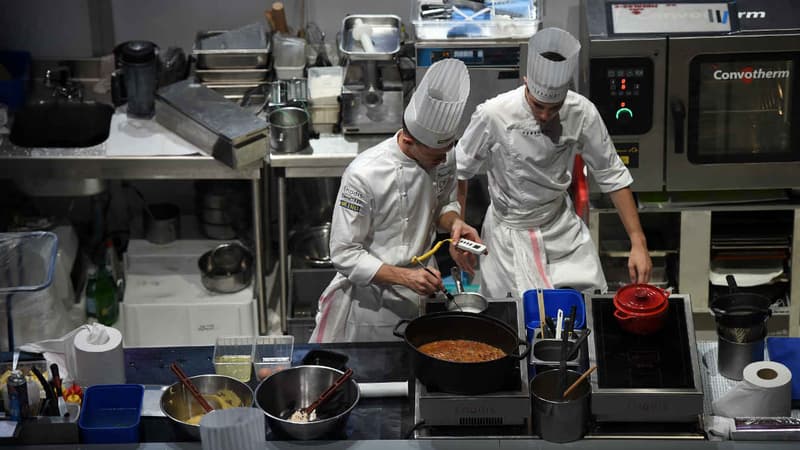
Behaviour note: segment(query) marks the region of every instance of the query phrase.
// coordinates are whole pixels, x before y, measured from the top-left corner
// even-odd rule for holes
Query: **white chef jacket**
[[[436,222],[440,216],[450,211],[461,212],[456,197],[456,165],[453,151],[449,152],[446,161],[429,172],[401,151],[395,135],[357,156],[343,175],[333,215],[330,239],[331,260],[338,272],[319,299],[316,326],[310,342],[397,340],[392,333],[399,320],[413,318],[419,314],[419,295],[405,287],[373,284],[372,280],[381,265],[410,266],[411,258],[429,251],[436,234]]]
[[[490,253],[480,259],[481,291],[486,297],[503,297],[510,293],[520,296],[528,289],[570,287],[580,290],[607,289],[597,253],[587,227],[574,211],[568,193],[572,178],[571,172],[575,155],[580,153],[602,192],[612,192],[628,186],[633,182],[631,175],[618,156],[605,126],[595,106],[586,98],[572,91],[568,92],[558,118],[548,123],[544,129],[537,123],[524,97],[525,85],[484,102],[478,107],[456,149],[458,180],[469,179],[485,168],[488,178],[488,188],[491,202],[484,221],[482,238]]]

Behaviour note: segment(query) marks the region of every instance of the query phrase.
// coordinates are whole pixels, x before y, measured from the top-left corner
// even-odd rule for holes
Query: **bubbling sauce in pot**
[[[488,344],[480,342],[468,340],[440,340],[424,344],[418,348],[419,351],[437,359],[453,362],[485,362],[503,358],[507,355],[503,350]]]

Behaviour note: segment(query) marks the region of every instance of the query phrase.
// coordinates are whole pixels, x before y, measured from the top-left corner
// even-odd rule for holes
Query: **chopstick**
[[[200,404],[206,412],[210,412],[214,410],[207,401],[197,389],[183,371],[177,363],[173,362],[170,367],[170,368],[176,375],[184,386],[188,389],[191,394]]]
[[[542,337],[545,338],[545,332],[546,318],[544,302],[543,291],[540,287],[536,289],[537,295],[537,299],[539,314],[540,323],[540,327],[542,330]]]
[[[562,398],[566,398],[571,392],[577,388],[579,384],[589,376],[598,366],[594,365],[585,372],[571,385],[564,392]]]
[[[310,414],[323,402],[329,397],[333,394],[333,392],[346,382],[347,382],[353,373],[352,368],[348,368],[336,381],[321,394],[319,398],[310,405],[302,410],[306,415]]]

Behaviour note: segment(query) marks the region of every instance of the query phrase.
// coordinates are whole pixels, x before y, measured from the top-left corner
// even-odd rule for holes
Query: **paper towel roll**
[[[79,331],[75,336],[73,343],[75,354],[75,364],[77,371],[75,379],[79,385],[86,387],[99,384],[125,384],[125,371],[122,334],[117,329],[110,327],[103,327],[109,338],[102,343],[93,343],[94,337],[90,338],[92,329],[88,327]]]
[[[712,406],[715,414],[727,417],[783,417],[791,415],[791,373],[787,367],[777,362],[769,361],[759,361],[748,364],[743,371],[743,380],[722,397],[714,402]]]

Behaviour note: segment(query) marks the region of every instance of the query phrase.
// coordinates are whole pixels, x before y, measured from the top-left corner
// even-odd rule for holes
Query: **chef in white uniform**
[[[319,299],[316,326],[310,342],[397,340],[391,332],[400,320],[418,317],[420,298],[443,290],[441,276],[433,265],[428,272],[410,262],[412,258],[429,251],[438,230],[480,242],[478,231],[463,222],[456,196],[456,166],[453,148],[456,137],[455,133],[469,93],[469,76],[465,65],[459,60],[445,59],[431,65],[404,112],[404,127],[393,136],[357,156],[344,172],[333,215],[330,239],[331,259],[338,272]],[[450,253],[459,265],[472,271],[473,257],[450,245]]]
[[[537,32],[530,40],[525,85],[486,101],[478,107],[456,148],[459,200],[463,206],[466,200],[467,181],[483,169],[487,172],[490,203],[484,220],[482,239],[491,252],[480,259],[481,293],[488,297],[502,297],[510,293],[521,297],[526,290],[537,288],[555,288],[568,286],[579,290],[608,289],[599,258],[587,227],[575,212],[568,194],[572,179],[571,170],[576,155],[581,155],[601,191],[610,195],[632,244],[628,264],[631,281],[642,283],[649,281],[652,265],[631,190],[632,177],[618,156],[605,126],[595,106],[586,98],[567,88],[577,63],[580,45],[569,33],[554,27]]]

